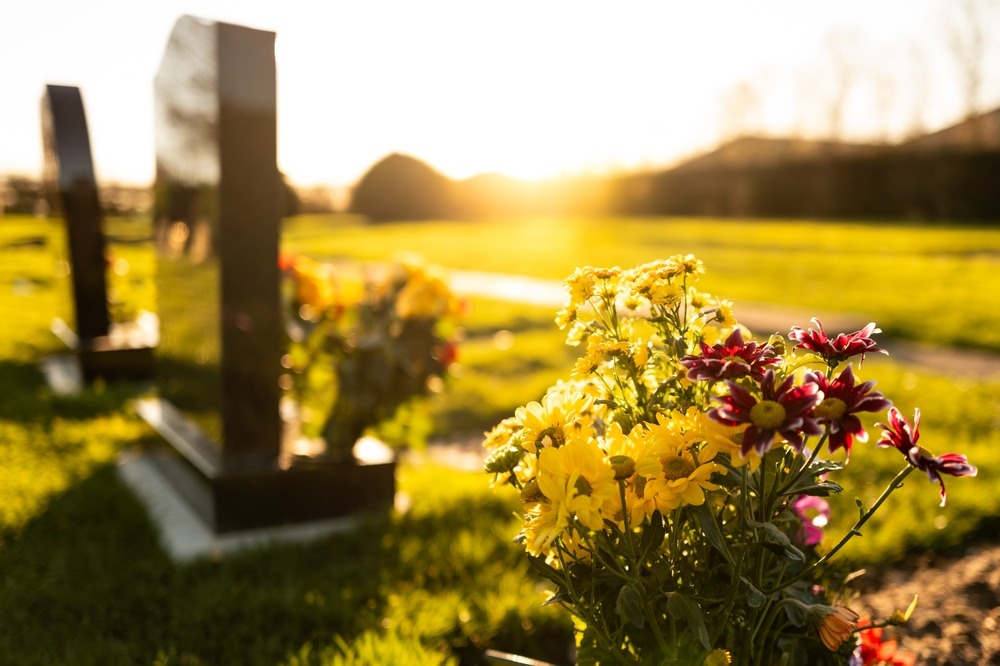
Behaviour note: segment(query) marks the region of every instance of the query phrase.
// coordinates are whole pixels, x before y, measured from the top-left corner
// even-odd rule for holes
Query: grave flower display
[[[399,408],[415,397],[443,389],[445,372],[456,356],[455,322],[462,304],[449,288],[441,270],[412,256],[381,266],[352,267],[331,265],[300,256],[281,258],[282,268],[288,278],[289,329],[290,346],[282,362],[286,370],[284,386],[299,411],[304,430],[318,435],[326,447],[319,455],[330,460],[348,459],[356,442],[368,428],[394,416]]]
[[[905,621],[914,606],[882,622],[871,622],[859,638],[857,613],[850,609],[843,576],[827,565],[915,469],[925,472],[945,499],[942,476],[974,476],[977,471],[962,454],[933,455],[917,443],[919,411],[911,425],[874,386],[857,376],[865,353],[882,352],[872,335],[880,332],[873,323],[853,333],[828,336],[820,324],[757,343],[734,318],[731,303],[696,288],[704,264],[689,254],[630,268],[580,268],[566,280],[569,301],[556,320],[582,354],[570,375],[486,433],[486,470],[494,486],[518,489],[524,522],[518,538],[534,568],[555,586],[550,602],[565,606],[576,622],[578,664],[846,664],[871,646],[874,628]],[[869,442],[860,414],[872,419],[888,409],[888,421],[878,445],[902,452],[901,469],[870,507],[859,506],[859,518],[845,535],[829,533],[830,507],[825,498],[845,490],[836,481],[854,448]]]

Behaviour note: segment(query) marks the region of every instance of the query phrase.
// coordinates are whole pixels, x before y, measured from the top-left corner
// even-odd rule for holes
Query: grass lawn
[[[517,529],[515,496],[488,490],[485,476],[430,466],[402,467],[398,484],[412,502],[410,511],[370,523],[354,534],[331,537],[309,545],[273,547],[218,560],[177,567],[157,548],[153,526],[113,469],[119,451],[157,439],[129,407],[137,391],[126,385],[97,385],[75,397],[55,397],[43,383],[37,361],[59,348],[48,323],[65,305],[64,280],[54,277],[53,254],[59,224],[26,218],[0,218],[0,664],[395,664],[476,663],[487,646],[559,660],[572,633],[567,617],[555,607],[541,607],[544,591],[511,538]],[[578,263],[630,265],[676,252],[693,252],[709,264],[705,287],[728,298],[867,313],[894,335],[1000,350],[995,271],[1000,232],[987,229],[817,223],[669,220],[658,223],[637,220],[402,224],[363,228],[354,220],[296,218],[286,224],[285,249],[325,256],[381,259],[404,247],[452,267],[516,272],[561,279]],[[948,479],[949,506],[938,509],[936,485],[914,473],[846,554],[857,563],[892,561],[912,549],[947,548],[996,527],[1000,509],[1000,381],[978,382],[930,375],[890,362],[877,365],[879,386],[909,416],[917,405],[924,411],[921,442],[935,453],[965,452],[981,471],[976,479]],[[435,437],[482,431],[565,374],[574,357],[546,310],[475,298],[460,354],[461,372],[450,378],[448,390],[421,407]],[[897,452],[859,445],[839,482],[850,490],[836,502],[834,527],[840,529],[856,516],[855,495],[868,506],[902,463]],[[112,247],[119,264],[112,283],[125,309],[153,306],[148,245],[128,243]],[[142,237],[141,223],[114,222],[120,231]],[[37,237],[53,240],[47,245],[20,242]]]

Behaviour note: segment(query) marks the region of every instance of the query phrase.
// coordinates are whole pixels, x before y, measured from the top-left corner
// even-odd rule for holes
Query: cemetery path
[[[1000,355],[987,352],[936,346],[899,340],[880,340],[879,344],[888,351],[890,358],[929,372],[973,379],[1000,378]],[[564,306],[566,297],[561,282],[515,275],[470,271],[450,270],[453,289],[458,293],[491,297],[501,300],[551,307],[555,310]],[[808,328],[811,317],[817,317],[823,324],[825,330],[838,332],[859,330],[871,320],[867,316],[841,313],[819,313],[788,307],[748,303],[738,303],[734,309],[737,319],[753,331],[766,335],[776,331],[786,333],[793,324]],[[887,357],[879,354],[871,354],[864,361],[875,366]]]

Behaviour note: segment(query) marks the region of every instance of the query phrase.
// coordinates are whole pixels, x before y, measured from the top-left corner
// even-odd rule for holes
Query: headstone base
[[[153,313],[144,313],[135,321],[112,324],[109,335],[83,340],[62,320],[57,318],[52,323],[51,330],[72,352],[78,362],[80,378],[83,383],[88,383],[100,378],[110,381],[126,380],[137,381],[153,380],[154,374],[154,350],[158,341],[158,321]]]
[[[355,529],[360,524],[360,516],[356,515],[292,525],[287,525],[238,531],[220,535],[213,532],[194,511],[169,479],[162,474],[162,466],[155,460],[157,453],[126,452],[119,457],[117,470],[120,478],[136,495],[145,506],[157,529],[162,546],[174,562],[182,564],[201,559],[219,559],[229,554],[280,543],[303,543]]]
[[[389,510],[394,506],[396,461],[367,464],[360,462],[305,462],[294,459],[284,467],[276,460],[264,465],[250,465],[238,468],[223,467],[218,449],[197,426],[165,400],[154,398],[136,401],[137,412],[172,446],[148,455],[149,463],[210,533],[220,536],[242,531],[332,520]]]

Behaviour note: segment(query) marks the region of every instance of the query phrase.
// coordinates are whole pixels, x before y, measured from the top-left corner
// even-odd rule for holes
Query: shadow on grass
[[[186,566],[175,566],[157,545],[157,536],[141,505],[118,479],[113,465],[108,463],[55,499],[0,549],[0,661],[22,664],[280,664],[309,643],[315,656],[339,635],[349,641],[366,631],[382,631],[391,626],[419,638],[427,647],[455,655],[462,664],[483,664],[482,652],[488,645],[559,661],[571,636],[568,622],[549,609],[537,609],[533,634],[524,631],[524,615],[508,610],[498,617],[491,617],[489,595],[503,594],[496,581],[513,570],[533,585],[519,547],[492,535],[490,526],[510,522],[510,506],[492,497],[459,498],[452,505],[366,523],[355,532],[304,545],[275,546],[214,561],[205,560]]]
[[[83,420],[122,411],[128,402],[142,393],[146,388],[144,384],[135,382],[95,383],[72,395],[55,395],[46,382],[39,365],[8,360],[0,360],[0,419],[27,424],[44,424],[56,416],[69,419]]]

